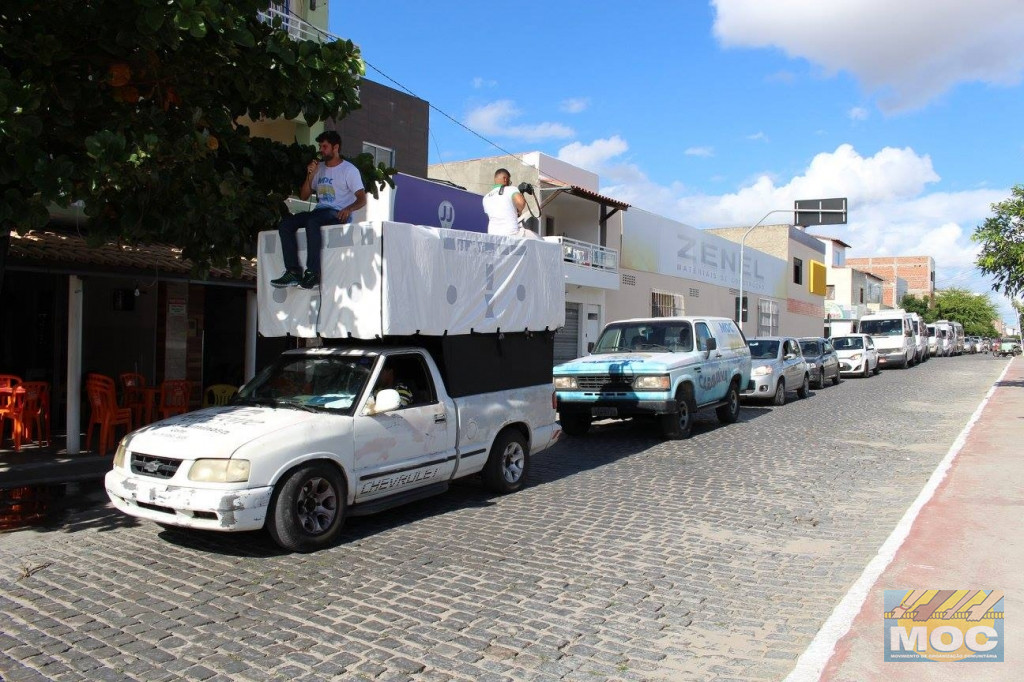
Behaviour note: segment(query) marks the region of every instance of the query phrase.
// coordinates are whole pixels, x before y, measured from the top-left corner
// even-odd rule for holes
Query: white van
[[[929,357],[931,357],[938,355],[940,351],[940,342],[935,324],[927,324],[926,327],[928,340],[927,338]]]
[[[915,363],[920,363],[928,360],[930,356],[928,345],[928,332],[924,321],[919,314],[912,311],[909,315],[914,336],[916,351]]]
[[[939,320],[934,323],[936,332],[937,342],[937,355],[944,357],[948,357],[952,355],[954,351],[954,341],[952,324],[947,320]]]
[[[885,368],[895,366],[902,368],[910,367],[914,364],[917,351],[917,347],[909,314],[904,309],[893,309],[863,316],[860,321],[859,331],[872,337],[879,355],[879,366]]]
[[[951,324],[953,331],[953,354],[958,355],[962,355],[965,348],[965,340],[963,327],[961,323],[952,320]]]

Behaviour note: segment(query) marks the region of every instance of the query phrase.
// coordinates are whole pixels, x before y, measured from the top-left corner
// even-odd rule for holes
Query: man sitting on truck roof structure
[[[353,212],[366,205],[366,195],[360,172],[353,164],[343,159],[340,154],[341,136],[335,131],[325,131],[316,137],[324,165],[314,159],[307,165],[307,173],[299,194],[302,200],[308,200],[315,188],[318,203],[314,210],[287,216],[282,220],[278,229],[286,271],[282,276],[271,281],[272,286],[279,288],[298,285],[309,290],[319,285],[322,241],[321,228],[325,225],[347,223]],[[300,227],[304,227],[307,240],[306,268],[304,272],[299,265],[296,232]]]

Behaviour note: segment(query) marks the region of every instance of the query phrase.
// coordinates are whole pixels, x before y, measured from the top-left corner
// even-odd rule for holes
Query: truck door
[[[368,404],[381,389],[392,388],[398,391],[403,403],[397,410],[379,414],[359,414],[354,421],[356,502],[384,496],[449,479],[455,467],[456,419],[454,404],[437,390],[424,357],[418,353],[388,355],[376,376]]]
[[[723,399],[728,386],[729,375],[725,370],[722,344],[721,340],[717,349],[706,354],[707,341],[714,337],[707,323],[703,321],[696,321],[695,326],[696,350],[708,356],[700,367],[695,394],[698,404],[704,404]]]

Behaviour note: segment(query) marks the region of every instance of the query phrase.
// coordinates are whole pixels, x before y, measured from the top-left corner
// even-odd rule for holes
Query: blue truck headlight
[[[554,388],[557,390],[577,390],[577,383],[575,378],[570,376],[557,376],[553,378]]]

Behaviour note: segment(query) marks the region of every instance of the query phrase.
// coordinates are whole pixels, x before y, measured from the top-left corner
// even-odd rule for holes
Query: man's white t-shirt
[[[517,235],[519,230],[518,215],[512,197],[520,192],[515,186],[496,186],[483,197],[483,208],[489,219],[488,228],[488,234],[509,235]]]
[[[311,186],[318,197],[318,210],[329,207],[338,212],[350,205],[356,200],[356,192],[364,189],[360,171],[351,163],[343,159],[340,164],[329,168],[325,163],[319,164]]]

